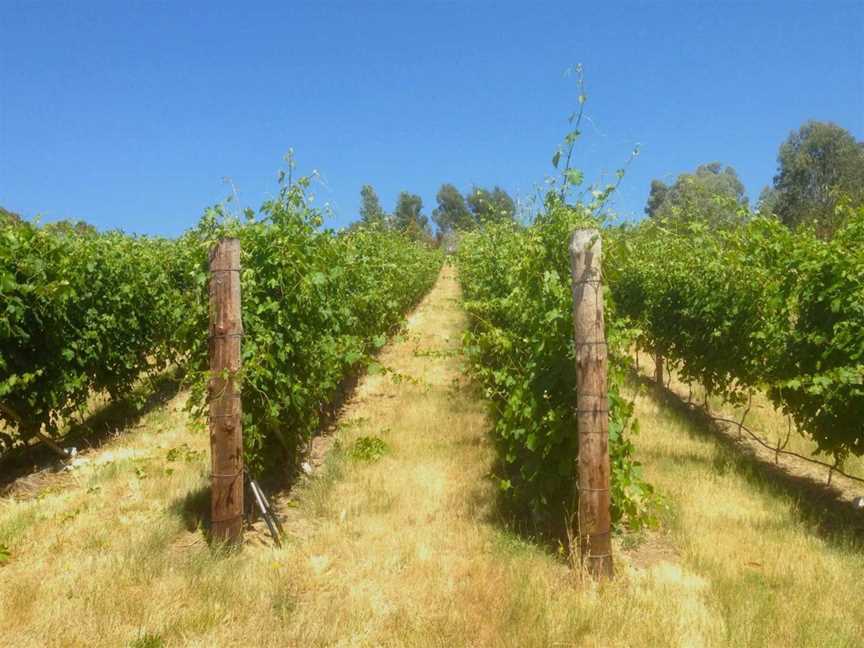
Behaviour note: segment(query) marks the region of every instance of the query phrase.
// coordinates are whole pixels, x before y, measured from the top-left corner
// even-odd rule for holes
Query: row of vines
[[[141,376],[157,374],[183,355],[179,335],[185,316],[183,287],[189,275],[180,246],[172,241],[131,237],[118,233],[97,234],[93,232],[37,227],[27,222],[0,223],[0,421],[0,450],[27,443],[36,433],[55,437],[67,421],[84,410],[95,395],[105,393],[114,399],[129,394]]]
[[[113,399],[128,397],[141,380],[173,366],[181,369],[191,390],[190,407],[197,415],[205,414],[208,358],[207,250],[221,237],[238,237],[241,242],[244,337],[242,383],[244,440],[247,461],[255,470],[293,456],[318,426],[321,416],[347,376],[370,362],[371,357],[435,280],[441,261],[440,254],[395,232],[372,229],[338,232],[321,229],[322,215],[307,199],[307,179],[283,186],[277,198],[264,204],[258,215],[230,216],[221,208],[209,209],[196,228],[173,240],[38,226],[9,220],[0,226],[0,452],[27,445],[35,434],[56,437],[102,393]]]
[[[664,357],[677,368],[684,380],[702,383],[708,392],[738,404],[761,389],[817,443],[819,451],[832,454],[840,465],[849,454],[864,455],[864,209],[848,210],[843,228],[830,240],[822,240],[806,229],[791,231],[774,219],[756,216],[720,229],[695,219],[686,224],[649,219],[636,226],[603,229],[604,279],[607,290],[607,339],[609,346],[610,451],[612,463],[612,515],[617,526],[636,526],[652,521],[651,487],[643,482],[630,439],[637,428],[632,405],[623,397],[621,388],[633,345]],[[492,224],[463,236],[457,260],[470,324],[464,345],[470,368],[492,405],[495,437],[501,462],[498,472],[501,490],[518,511],[530,514],[538,523],[555,526],[574,510],[576,431],[575,353],[572,338],[572,302],[567,241],[573,228],[597,225],[589,208],[568,205],[550,193],[544,210],[528,228],[514,223]]]
[[[653,219],[615,233],[612,258],[605,268],[619,314],[628,317],[638,331],[638,346],[664,357],[677,367],[683,379],[701,383],[707,391],[733,402],[743,402],[752,391],[764,390],[775,404],[793,418],[799,430],[813,438],[821,452],[831,453],[840,464],[848,454],[864,455],[864,252],[864,208],[848,212],[845,225],[831,240],[822,240],[807,230],[791,231],[774,219],[757,217],[739,225],[714,230],[696,221],[684,227]]]
[[[578,452],[576,379],[572,321],[572,299],[568,240],[573,228],[597,225],[586,208],[569,206],[551,193],[544,211],[529,228],[515,223],[490,224],[461,238],[457,261],[470,325],[463,344],[471,372],[483,388],[493,410],[493,434],[501,459],[498,476],[502,493],[519,516],[528,516],[537,527],[558,532],[575,510],[576,457]],[[607,307],[607,342],[609,346],[609,432],[613,525],[637,527],[652,521],[652,489],[642,478],[630,438],[638,430],[631,403],[622,393],[631,336],[613,310]]]

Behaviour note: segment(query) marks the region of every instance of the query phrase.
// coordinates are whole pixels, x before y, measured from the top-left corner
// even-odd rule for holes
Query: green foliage
[[[0,544],[0,566],[7,562],[11,559],[11,552],[7,546],[1,543]]]
[[[549,199],[547,211],[529,229],[510,222],[490,224],[463,237],[457,259],[471,327],[463,342],[472,371],[493,406],[495,439],[503,465],[503,474],[499,475],[501,489],[519,512],[530,513],[537,522],[554,528],[562,522],[566,511],[573,513],[578,442],[576,417],[576,380],[575,353],[572,338],[572,302],[568,240],[573,228],[595,224],[586,208],[569,206],[559,199]],[[613,518],[616,525],[637,527],[649,521],[650,486],[641,480],[629,436],[634,433],[631,404],[621,395],[627,335],[612,312],[607,319],[607,337],[611,355],[609,383]]]
[[[440,234],[445,235],[454,231],[466,231],[477,227],[485,223],[515,219],[515,203],[506,191],[497,186],[490,190],[475,186],[464,196],[451,184],[443,184],[436,197],[438,205],[433,212],[433,219],[437,225]]]
[[[812,436],[821,450],[841,458],[849,452],[864,454],[864,428],[860,417],[864,404],[864,208],[844,210],[845,225],[831,242],[818,239],[810,229],[793,233],[771,218],[757,217],[737,227],[714,232],[701,223],[691,223],[685,232],[654,218],[614,237],[606,269],[619,314],[628,316],[641,332],[640,345],[676,362],[684,379],[701,382],[710,392],[737,403],[752,389],[766,389],[776,404],[794,417],[799,428]]]
[[[461,240],[457,260],[471,326],[464,339],[464,350],[474,377],[481,383],[494,411],[494,436],[503,468],[499,477],[500,488],[518,513],[531,515],[535,522],[549,530],[561,530],[566,518],[576,512],[576,464],[578,449],[575,347],[573,343],[572,294],[568,243],[574,228],[599,226],[601,211],[625,174],[623,168],[616,171],[616,183],[582,189],[576,205],[567,204],[568,197],[583,184],[583,174],[570,166],[587,99],[581,65],[572,69],[577,81],[578,109],[569,118],[570,129],[551,160],[560,175],[550,180],[542,211],[526,229],[510,218],[489,220]],[[653,490],[641,477],[629,437],[637,431],[632,405],[621,393],[631,334],[607,307],[606,334],[610,357],[608,381],[612,516],[614,526],[636,528],[653,522]],[[591,194],[590,203],[580,202],[584,194]]]
[[[795,273],[789,296],[793,315],[786,339],[785,352],[781,357],[770,390],[771,397],[793,415],[800,428],[811,433],[821,449],[831,452],[841,459],[849,452],[859,456],[864,455],[864,325],[864,205],[842,217],[846,223],[827,244],[805,234],[798,234],[786,271]]]
[[[20,214],[7,210],[0,206],[0,226],[6,222],[20,223],[23,219]]]
[[[698,220],[714,228],[725,226],[739,221],[746,212],[747,200],[744,187],[733,168],[728,166],[724,168],[719,162],[698,166],[693,174],[680,174],[675,183],[669,186],[659,180],[653,180],[645,212],[650,217],[667,219],[670,224],[685,224],[693,220]]]
[[[582,65],[578,64],[567,70],[565,74],[575,76],[578,107],[568,118],[569,128],[552,157],[552,165],[558,172],[558,177],[548,178],[549,190],[546,194],[544,203],[548,212],[553,213],[558,203],[564,205],[575,193],[579,208],[595,215],[600,215],[607,203],[625,176],[625,168],[618,168],[615,173],[615,182],[602,184],[592,183],[586,188],[582,188],[585,180],[582,170],[571,167],[572,155],[581,135],[581,125],[588,96],[586,91]],[[637,144],[632,151],[628,164],[639,155],[639,147]],[[562,155],[564,159],[563,168],[561,165]]]
[[[755,210],[760,214],[758,215],[767,216],[776,215],[777,211],[777,204],[779,200],[779,194],[775,188],[766,186],[760,193]]]
[[[242,374],[243,432],[247,460],[256,471],[294,460],[302,446],[318,428],[324,409],[334,399],[345,376],[362,368],[391,332],[398,327],[406,310],[416,303],[434,282],[442,260],[440,254],[398,232],[364,228],[341,234],[319,229],[323,216],[309,205],[305,192],[309,180],[305,179],[283,187],[277,199],[263,204],[259,220],[249,215],[243,223],[217,208],[209,211],[195,232],[190,234],[202,260],[212,242],[229,235],[241,239],[242,316],[244,329]],[[205,414],[207,367],[207,303],[205,266],[199,262],[202,290],[188,312],[187,340],[194,360],[191,407],[201,415]]]
[[[204,459],[204,453],[193,449],[188,446],[189,445],[185,443],[180,446],[171,449],[167,452],[166,457],[167,462],[183,461],[187,463],[193,463]]]
[[[454,185],[445,183],[441,187],[436,195],[437,205],[433,212],[433,220],[441,233],[445,234],[454,230],[465,230],[473,228],[476,223],[464,197]]]
[[[96,227],[82,220],[73,221],[73,220],[65,219],[44,224],[44,230],[50,232],[70,236],[92,236],[98,233]]]
[[[497,186],[490,190],[475,186],[467,195],[467,205],[470,210],[473,221],[478,224],[515,219],[515,203],[505,190]]]
[[[65,419],[81,411],[93,394],[106,393],[113,399],[128,395],[141,374],[159,372],[181,355],[173,335],[184,315],[179,289],[187,281],[177,244],[166,240],[127,236],[117,232],[99,234],[86,228],[40,228],[24,221],[10,221],[0,224],[0,418],[6,427],[0,434],[0,450],[25,441],[44,427],[45,433],[55,434]]]
[[[371,436],[364,436],[357,439],[352,445],[348,452],[348,456],[357,461],[370,462],[374,462],[378,460],[390,451],[389,445],[382,438]]]
[[[348,373],[360,370],[434,281],[441,263],[441,254],[396,232],[371,227],[340,234],[321,229],[322,215],[308,205],[305,192],[310,180],[290,181],[276,199],[263,205],[259,219],[249,212],[241,219],[228,216],[221,207],[209,210],[196,228],[175,241],[127,236],[116,232],[104,234],[75,227],[43,228],[10,219],[0,225],[0,422],[0,452],[23,443],[41,430],[53,436],[70,416],[83,411],[94,394],[105,393],[113,399],[129,395],[142,375],[153,374],[173,364],[188,368],[187,379],[193,388],[189,406],[197,415],[205,415],[208,371],[208,251],[220,237],[238,236],[242,247],[242,313],[244,325],[242,384],[244,439],[247,459],[255,470],[292,458],[317,427],[322,415]],[[192,450],[170,450],[168,460],[195,460]]]
[[[837,209],[844,199],[856,207],[864,204],[864,142],[857,142],[850,132],[833,123],[809,121],[796,132],[791,133],[778,152],[778,173],[773,180],[777,196],[774,211],[788,227],[796,227],[801,224],[811,224],[821,237],[828,237],[842,225],[844,212]]]
[[[164,639],[158,634],[148,632],[138,637],[129,644],[129,648],[162,648],[166,645]]]
[[[644,211],[649,217],[653,217],[659,213],[661,207],[665,202],[671,188],[662,181],[656,179],[651,182],[648,200]]]
[[[583,178],[581,171],[571,168],[572,153],[581,134],[581,124],[587,99],[582,65],[578,64],[567,70],[566,74],[575,76],[578,94],[578,109],[568,117],[568,121],[571,129],[565,134],[562,144],[558,147],[553,155],[552,164],[555,169],[560,169],[562,184],[558,195],[563,201],[572,189],[582,184]],[[561,161],[562,154],[566,156],[563,168],[559,166]]]
[[[429,230],[428,219],[422,212],[423,204],[420,196],[403,191],[399,195],[393,217],[394,228],[414,240],[431,242],[431,234]]]
[[[379,198],[372,185],[364,185],[361,189],[361,199],[362,203],[360,211],[361,222],[367,226],[383,227],[387,225],[388,217],[381,206]]]

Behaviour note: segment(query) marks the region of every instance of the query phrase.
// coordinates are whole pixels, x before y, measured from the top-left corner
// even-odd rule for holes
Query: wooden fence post
[[[570,243],[573,301],[573,316],[577,371],[577,419],[579,442],[578,471],[578,532],[581,560],[595,578],[610,578],[614,575],[611,550],[610,479],[610,466],[608,439],[607,350],[604,326],[604,311],[601,278],[601,237],[598,229],[580,229],[573,232]]]
[[[211,251],[209,292],[210,310],[209,338],[210,378],[208,386],[211,448],[211,532],[213,539],[238,544],[242,541],[244,501],[244,476],[240,389],[235,374],[242,368],[241,341],[243,333],[241,314],[240,271],[240,240],[231,238],[219,241]]]

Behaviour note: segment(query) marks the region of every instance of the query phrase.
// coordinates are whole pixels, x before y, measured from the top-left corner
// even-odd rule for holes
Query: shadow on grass
[[[709,438],[718,443],[723,452],[712,461],[708,468],[719,472],[733,471],[754,487],[778,498],[791,498],[795,503],[796,514],[821,538],[831,542],[847,545],[852,544],[858,549],[864,549],[864,514],[856,510],[851,503],[843,499],[838,491],[813,477],[794,473],[789,469],[758,456],[749,444],[740,443],[732,436],[700,406],[688,402],[677,394],[665,388],[658,390],[654,381],[647,377],[631,373],[630,379],[632,384],[647,387],[652,395],[676,418],[691,437],[704,439]]]
[[[335,424],[343,414],[349,401],[355,393],[360,382],[367,372],[367,366],[361,363],[345,376],[327,402],[320,407],[318,425],[312,437],[306,441],[300,440],[297,448],[287,448],[274,444],[273,451],[279,459],[268,462],[265,471],[251,474],[272,504],[275,499],[274,495],[284,495],[297,489],[300,478],[303,474],[302,463],[311,452],[313,438],[333,433]],[[201,528],[209,544],[213,544],[211,538],[210,487],[206,486],[188,493],[174,502],[171,507],[172,512],[180,517],[190,532]],[[319,514],[327,492],[340,477],[344,457],[338,448],[331,448],[323,466],[316,474],[316,478],[306,484],[308,498]],[[388,330],[388,337],[393,338],[405,332],[405,319]],[[247,488],[244,497],[244,516],[249,520],[253,503]],[[406,313],[406,317],[417,308],[424,298],[424,293]],[[383,349],[379,349],[371,355],[376,361]],[[286,430],[287,435],[291,436],[290,430]]]
[[[171,400],[179,392],[181,385],[181,376],[179,372],[168,371],[141,385],[129,397],[113,401],[97,409],[81,421],[71,424],[67,432],[58,443],[66,447],[78,447],[85,445],[92,448],[98,447],[116,433],[126,433],[135,427],[144,416]],[[12,450],[0,459],[0,490],[25,475],[52,467],[60,467],[60,460],[57,454],[42,443]]]
[[[263,451],[271,458],[263,472],[251,473],[272,504],[276,497],[296,490],[303,474],[301,466],[308,453],[306,443],[296,448],[286,448],[274,442]],[[196,489],[177,499],[171,504],[169,510],[180,518],[189,532],[202,531],[208,544],[213,548],[226,549],[222,542],[215,543],[211,535],[211,487],[207,485]],[[319,424],[313,437],[331,433],[333,426],[344,410],[364,374],[365,370],[357,370],[348,375],[339,385],[330,401],[320,409]],[[326,491],[339,476],[338,470],[334,472],[333,461],[328,461],[316,475],[315,480],[306,487],[312,494],[312,499],[321,498],[320,492]],[[249,488],[244,486],[244,525],[259,515]]]
[[[463,442],[472,445],[489,442],[495,451],[495,457],[490,470],[482,482],[476,484],[469,495],[469,510],[478,512],[481,520],[497,528],[505,537],[509,537],[514,541],[509,545],[537,549],[564,564],[570,564],[567,524],[568,515],[565,506],[550,507],[540,515],[525,504],[514,499],[510,492],[501,488],[501,483],[512,475],[513,467],[508,465],[494,432],[495,410],[486,397],[482,387],[470,377],[462,376],[451,385],[454,395],[452,407],[458,411],[460,401],[473,410],[475,402],[486,403],[490,423],[485,440],[473,439]]]
[[[210,537],[209,531],[211,526],[211,486],[203,486],[189,492],[184,496],[174,501],[169,509],[172,513],[180,517],[188,531],[192,532],[203,529],[209,543]]]
[[[274,446],[274,452],[279,453],[279,460],[269,463],[263,472],[253,476],[267,493],[290,491],[302,475],[302,464],[311,453],[313,439],[335,433],[335,425],[345,412],[348,403],[354,395],[362,379],[367,375],[368,369],[367,365],[361,362],[345,375],[327,401],[319,406],[319,419],[316,429],[309,439],[298,439],[299,445],[296,449]],[[418,307],[425,294],[406,312],[406,318],[394,325],[387,331],[388,345],[393,344],[396,337],[405,334],[405,323],[409,315]],[[370,353],[371,360],[377,361],[380,357],[383,347]],[[286,436],[292,437],[290,429],[285,429]]]
[[[181,519],[187,531],[194,534],[200,531],[213,556],[226,558],[235,554],[243,545],[234,545],[224,539],[215,539],[211,532],[211,486],[203,486],[188,492],[185,496],[176,499],[170,506],[169,511]],[[244,526],[249,516],[244,513]],[[248,509],[249,503],[248,496],[245,501]]]
[[[169,507],[170,512],[180,518],[188,532],[202,532],[207,543],[214,548],[223,548],[224,542],[214,540],[211,534],[212,524],[211,495],[211,488],[208,484],[189,491],[185,495],[174,500]],[[247,488],[244,497],[244,522],[248,521],[252,505],[252,501]]]
[[[483,405],[489,425],[484,436],[467,436],[454,441],[446,437],[441,443],[473,448],[489,445],[496,451],[489,471],[482,480],[476,481],[466,497],[467,510],[479,520],[492,526],[501,534],[502,546],[538,550],[564,563],[568,561],[567,551],[561,551],[568,546],[568,541],[565,523],[566,515],[563,507],[541,518],[531,512],[529,508],[515,501],[508,491],[501,488],[502,481],[510,477],[513,469],[505,461],[503,451],[496,438],[494,428],[496,410],[485,394],[484,388],[470,373],[463,370],[447,386],[449,410],[455,415],[476,413],[479,402]]]
[[[487,519],[503,531],[516,537],[523,543],[535,547],[564,564],[570,564],[570,543],[567,526],[568,513],[564,506],[550,508],[540,515],[515,500],[499,487],[500,475],[504,475],[505,465],[499,454],[496,458],[493,471],[489,478],[493,480],[496,493],[494,505]]]
[[[757,455],[749,445],[741,443],[731,436],[701,408],[665,388],[658,393],[653,380],[642,376],[631,375],[631,383],[648,387],[669,414],[692,438],[709,439],[718,444],[720,452],[711,459],[690,453],[660,456],[656,458],[691,463],[703,470],[723,474],[732,472],[747,482],[755,492],[763,492],[775,498],[792,500],[791,510],[815,535],[832,544],[864,551],[864,514],[859,511],[836,490],[825,483],[806,475],[796,474],[784,467]],[[507,493],[498,487],[499,481],[507,475],[507,467],[499,451],[488,479],[493,483],[496,494],[494,505],[487,511],[486,520],[502,530],[564,562],[569,560],[566,549],[569,545],[566,522],[567,513],[562,507],[541,517],[515,502]],[[488,496],[488,491],[479,486],[473,496],[479,500]],[[666,521],[667,514],[657,513]]]
[[[329,401],[320,407],[318,425],[313,435],[305,441],[298,439],[298,448],[289,448],[273,443],[272,448],[273,455],[279,458],[274,461],[269,461],[262,472],[253,475],[266,494],[281,493],[292,490],[303,475],[302,465],[311,452],[313,438],[334,433],[335,424],[345,410],[348,402],[354,394],[360,381],[366,372],[364,367],[354,371],[343,379]],[[290,437],[290,431],[286,431],[286,435]]]

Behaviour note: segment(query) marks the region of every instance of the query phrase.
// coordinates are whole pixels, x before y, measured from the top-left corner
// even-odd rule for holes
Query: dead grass
[[[755,392],[748,410],[748,404],[734,405],[724,402],[716,396],[707,396],[708,409],[712,415],[738,421],[745,420],[744,425],[775,449],[778,445],[798,454],[832,464],[834,459],[829,455],[818,452],[818,445],[809,437],[799,432],[794,425],[790,428],[790,419],[774,406],[764,393]],[[777,458],[776,464],[790,473],[811,479],[815,482],[827,483],[829,469],[823,466],[814,465],[782,453]],[[674,369],[666,377],[669,391],[685,401],[701,406],[705,404],[706,394],[704,388],[696,383],[689,385],[679,377]],[[737,425],[723,424],[724,430],[749,451],[755,453],[764,461],[775,462],[775,453],[763,448],[745,434],[739,436]],[[864,493],[864,486],[835,473],[831,482],[839,494],[847,500]],[[844,472],[864,480],[864,457],[849,456],[842,467]],[[649,371],[653,380],[653,358],[645,353],[638,353],[641,374],[647,378]]]
[[[496,512],[494,488],[487,475],[494,461],[484,408],[460,376],[459,340],[464,323],[452,270],[446,267],[435,289],[410,318],[407,337],[384,348],[381,363],[413,378],[395,384],[389,375],[366,376],[336,425],[332,446],[313,476],[276,500],[289,536],[283,549],[275,549],[256,530],[241,553],[225,553],[208,547],[197,524],[207,503],[207,436],[190,430],[178,398],[147,416],[139,433],[115,440],[69,473],[46,484],[38,494],[0,499],[0,540],[13,555],[0,570],[0,644],[12,646],[115,646],[134,645],[217,646],[854,646],[864,634],[864,602],[859,595],[864,567],[861,551],[843,536],[828,537],[811,528],[792,497],[784,496],[686,418],[642,393],[636,399],[642,430],[636,446],[649,476],[668,502],[664,530],[617,544],[618,579],[601,587],[581,580],[561,561],[507,529]],[[382,438],[387,448],[377,460],[352,458],[351,445],[360,437]],[[166,461],[171,448],[189,448],[180,460]]]
[[[822,530],[807,507],[806,492],[784,489],[785,483],[732,446],[722,443],[687,415],[660,404],[643,390],[637,397],[637,414],[643,431],[636,442],[639,456],[645,462],[648,479],[666,496],[672,508],[666,522],[683,566],[706,583],[701,596],[718,625],[720,645],[741,646],[855,646],[864,636],[864,602],[854,594],[864,570],[862,545],[851,529]]]

